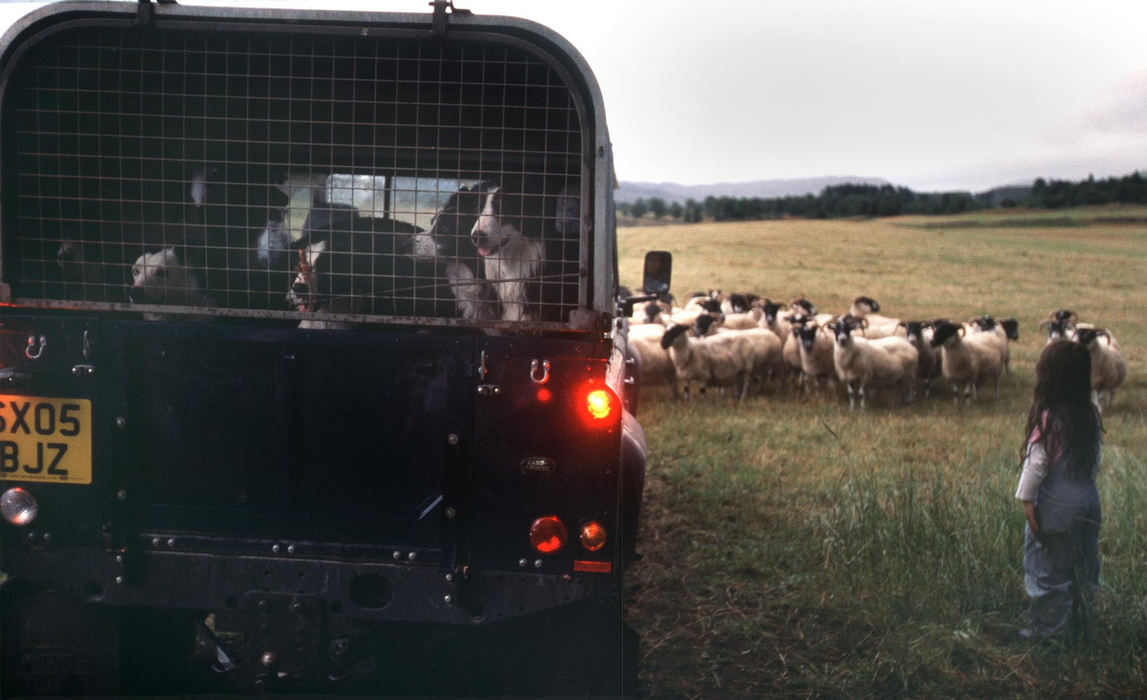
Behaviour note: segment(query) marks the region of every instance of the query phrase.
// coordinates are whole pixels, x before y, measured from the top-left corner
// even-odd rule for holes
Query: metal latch
[[[455,14],[466,16],[471,14],[470,10],[455,7],[452,0],[434,0],[428,4],[434,8],[432,20],[432,35],[436,37],[441,37],[445,35],[447,20],[447,9],[449,9],[451,14]]]

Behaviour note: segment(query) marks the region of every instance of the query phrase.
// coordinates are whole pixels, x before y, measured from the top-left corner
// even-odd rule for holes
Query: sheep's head
[[[901,321],[899,326],[904,327],[906,331],[907,339],[911,342],[923,338],[923,330],[927,322],[917,321]]]
[[[1070,323],[1076,321],[1078,317],[1076,313],[1068,309],[1061,308],[1054,311],[1049,314],[1049,319],[1052,319],[1061,323]]]
[[[780,305],[766,298],[763,300],[762,309],[767,323],[771,324],[775,323],[779,311],[781,307]]]
[[[835,321],[829,322],[825,327],[833,334],[835,342],[841,346],[847,346],[852,340],[852,331],[856,329],[865,327],[866,323],[859,319],[848,314],[845,314]]]
[[[1046,327],[1048,336],[1048,343],[1057,340],[1067,338],[1070,327],[1069,322],[1056,320],[1045,320],[1038,325],[1041,330]]]
[[[660,305],[656,302],[649,302],[643,309],[643,315],[641,318],[642,322],[647,323],[655,323],[662,310]]]
[[[954,338],[961,338],[965,333],[963,326],[952,323],[948,321],[942,321],[933,324],[934,334],[931,343],[931,347],[939,347]]]
[[[810,316],[814,316],[817,314],[817,310],[815,306],[812,302],[802,296],[795,299],[790,302],[790,308],[794,311]]]
[[[1076,327],[1074,335],[1074,340],[1080,344],[1086,347],[1096,341],[1099,336],[1106,336],[1110,341],[1111,335],[1106,329],[1089,326],[1087,327]]]
[[[881,308],[878,302],[873,298],[866,296],[859,296],[853,299],[853,309],[860,314],[865,314],[879,312]]]
[[[693,334],[697,337],[702,337],[710,334],[713,329],[714,324],[718,323],[720,319],[715,316],[707,314],[701,314],[696,320],[693,327]]]
[[[1019,327],[1018,320],[1012,317],[999,321],[1000,325],[1004,328],[1006,336],[1009,340],[1015,341],[1019,341]]]
[[[677,342],[679,338],[687,338],[686,333],[691,327],[687,325],[676,324],[667,329],[662,336],[660,344],[663,349],[668,349]]]
[[[982,316],[971,319],[970,323],[974,323],[979,327],[981,331],[991,331],[997,326],[997,321],[991,316],[987,314],[982,315]]]
[[[736,313],[742,313],[748,310],[750,303],[749,299],[746,295],[738,293],[733,293],[729,295],[729,300],[732,310]]]
[[[814,347],[816,337],[821,328],[813,324],[806,324],[799,326],[794,326],[793,331],[806,352],[812,352]]]

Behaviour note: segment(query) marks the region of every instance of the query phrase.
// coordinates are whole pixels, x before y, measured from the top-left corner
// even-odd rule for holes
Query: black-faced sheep
[[[933,324],[934,332],[931,347],[941,347],[942,361],[942,374],[951,387],[955,405],[959,403],[960,386],[964,389],[965,400],[968,404],[975,398],[979,385],[988,381],[993,382],[994,396],[998,398],[999,379],[1003,368],[1001,345],[1007,343],[994,333],[978,333],[968,334],[964,327],[947,321],[941,321]]]
[[[1083,328],[1077,327],[1075,333],[1075,341],[1086,347],[1090,353],[1092,362],[1091,375],[1092,400],[1100,411],[1110,408],[1113,403],[1116,389],[1125,379],[1127,370],[1126,363],[1118,346],[1108,331],[1100,328]]]
[[[666,327],[659,324],[642,324],[640,325],[630,325],[628,333],[629,350],[637,357],[639,365],[639,380],[642,386],[651,386],[661,382],[667,383],[674,398],[679,398],[675,367],[666,349],[660,345]]]
[[[874,339],[868,339],[852,333],[861,325],[845,319],[828,324],[834,336],[834,364],[838,378],[847,386],[850,408],[855,406],[855,395],[859,394],[861,409],[865,408],[867,396],[876,388],[900,386],[904,403],[912,403],[918,362],[918,352],[906,339],[896,336]]]
[[[1076,313],[1068,309],[1061,308],[1051,312],[1046,320],[1040,322],[1038,327],[1041,331],[1046,327],[1048,338],[1047,343],[1062,339],[1069,339],[1074,328],[1078,317]]]
[[[866,326],[861,330],[865,338],[876,338],[895,335],[900,324],[900,319],[885,316],[878,313],[881,308],[879,303],[873,298],[866,296],[858,296],[853,299],[849,312],[851,316],[866,321]]]
[[[810,383],[815,387],[819,387],[822,378],[832,381],[836,376],[832,335],[828,329],[812,322],[794,326],[791,331],[800,360],[800,390],[807,391]]]
[[[905,328],[907,340],[917,349],[918,355],[917,377],[922,386],[925,397],[929,396],[932,384],[935,379],[941,376],[942,364],[942,357],[940,348],[931,347],[930,342],[932,335],[930,322],[922,321],[904,321],[900,324]]]
[[[732,386],[736,397],[743,400],[747,394],[754,365],[754,354],[753,341],[745,334],[738,332],[719,333],[701,338],[691,337],[688,326],[675,325],[666,330],[661,341],[661,347],[667,350],[675,366],[677,381],[681,385],[684,398],[688,400],[691,382],[697,381],[702,395],[708,386]]]
[[[1004,372],[1010,375],[1010,341],[1018,340],[1018,323],[1014,317],[998,321],[992,316],[986,314],[971,320],[966,326],[968,333],[994,333],[1000,340],[998,346],[1001,356]]]

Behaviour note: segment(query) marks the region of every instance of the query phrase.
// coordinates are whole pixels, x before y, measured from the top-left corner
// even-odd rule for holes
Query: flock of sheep
[[[735,398],[743,400],[752,388],[770,381],[787,382],[798,394],[839,383],[847,392],[851,409],[858,401],[862,409],[878,389],[898,389],[904,404],[912,403],[919,387],[926,397],[938,379],[950,386],[956,406],[962,391],[966,404],[974,401],[979,388],[990,385],[998,399],[1000,376],[1009,372],[1010,342],[1018,339],[1018,322],[1013,317],[998,321],[988,314],[963,323],[942,319],[911,321],[881,315],[879,302],[867,296],[857,296],[846,314],[821,314],[807,298],[794,299],[787,307],[753,294],[694,293],[682,307],[658,300],[635,308],[629,322],[629,344],[639,363],[642,384],[668,383],[675,398],[688,398],[694,381],[702,394],[709,386],[732,387]],[[1111,407],[1116,389],[1126,376],[1126,364],[1110,331],[1080,322],[1073,312],[1062,309],[1052,312],[1040,328],[1047,328],[1048,340],[1069,339],[1087,346],[1091,354],[1093,399],[1100,410]]]

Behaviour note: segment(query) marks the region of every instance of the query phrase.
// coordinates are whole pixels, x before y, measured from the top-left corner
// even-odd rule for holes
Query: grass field
[[[947,392],[902,408],[889,391],[865,412],[851,411],[837,394],[797,398],[775,387],[739,406],[714,393],[688,403],[675,403],[662,386],[643,390],[639,412],[650,446],[639,550],[644,557],[627,571],[627,617],[641,635],[642,691],[653,697],[770,696],[830,697],[1141,696],[1147,687],[1147,456],[1147,208],[1103,209],[856,221],[781,221],[624,228],[619,231],[621,283],[638,288],[643,251],[660,248],[674,253],[673,291],[681,298],[694,290],[750,291],[784,301],[803,293],[825,311],[843,313],[854,295],[866,294],[880,301],[883,313],[902,318],[966,318],[983,313],[1019,318],[1022,338],[1012,346],[1012,376],[1004,380],[998,401],[987,391],[973,407],[954,408]],[[1021,558],[1023,515],[1014,494],[1024,416],[1031,397],[1032,367],[1045,340],[1035,329],[1049,311],[1063,306],[1116,334],[1130,372],[1107,416],[1100,489],[1105,514],[1101,533],[1102,585],[1096,604],[1097,628],[1092,640],[1074,649],[1021,643],[1015,633],[1027,621]]]

